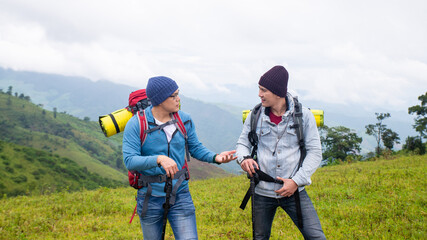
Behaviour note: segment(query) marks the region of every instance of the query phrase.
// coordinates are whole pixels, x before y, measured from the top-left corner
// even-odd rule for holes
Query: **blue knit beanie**
[[[151,100],[151,104],[154,106],[158,105],[164,101],[174,93],[178,88],[178,86],[175,81],[167,77],[161,76],[156,76],[158,77],[153,77],[149,79],[146,89],[147,97]]]
[[[264,87],[276,95],[280,97],[285,97],[287,93],[288,77],[288,73],[286,69],[282,66],[274,66],[262,76],[261,77],[258,84]]]

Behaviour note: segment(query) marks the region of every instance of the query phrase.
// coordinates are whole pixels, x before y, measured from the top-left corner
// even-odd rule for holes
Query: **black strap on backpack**
[[[254,213],[254,200],[255,188],[259,181],[263,181],[281,184],[283,184],[283,181],[276,179],[259,169],[256,169],[252,177],[248,176],[250,180],[250,186],[240,206],[241,209],[244,210],[250,198],[252,198],[251,204],[252,206],[252,217],[253,237],[254,235],[254,220],[255,222]],[[297,172],[301,166],[306,155],[306,151],[303,134],[302,111],[302,106],[297,99],[298,98],[293,98],[295,106],[295,110],[293,114],[294,124],[290,127],[295,129],[300,147],[301,152],[299,162],[297,168]],[[252,146],[252,150],[250,158],[252,158],[258,163],[257,155],[258,143],[258,137],[256,133],[256,128],[258,120],[260,116],[261,110],[261,103],[256,105],[251,112],[250,132],[248,134],[248,139]],[[300,201],[298,188],[294,194],[296,205],[297,214],[298,222],[298,227],[301,228],[303,227],[301,206]],[[244,158],[249,158],[248,156]]]
[[[173,184],[172,186],[172,179],[169,177],[168,177],[165,183],[164,190],[166,193],[166,199],[164,204],[163,205],[164,212],[163,217],[162,235],[162,239],[165,239],[165,235],[167,222],[167,217],[170,206],[170,201]]]
[[[298,98],[294,98],[295,107],[294,116],[293,115],[294,121],[294,125],[290,128],[294,128],[296,132],[300,149],[300,157],[297,169],[297,172],[302,166],[302,164],[306,156],[307,152],[305,145],[303,133],[302,112],[302,104],[296,99]],[[298,224],[299,228],[303,228],[302,215],[300,199],[299,193],[298,188],[294,195],[296,203],[297,216],[298,220]]]

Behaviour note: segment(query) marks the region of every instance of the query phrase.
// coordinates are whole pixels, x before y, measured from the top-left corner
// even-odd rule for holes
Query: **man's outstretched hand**
[[[236,150],[231,150],[233,151],[225,151],[215,156],[215,162],[220,163],[227,163],[231,161],[236,159],[238,157],[233,155],[236,153]]]

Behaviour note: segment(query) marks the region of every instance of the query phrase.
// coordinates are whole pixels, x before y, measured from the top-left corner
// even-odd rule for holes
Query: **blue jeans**
[[[255,221],[254,225],[255,229],[255,235],[254,239],[270,239],[272,224],[277,208],[280,207],[290,216],[293,222],[297,225],[297,216],[295,200],[294,196],[281,198],[279,199],[266,197],[256,194],[255,193],[254,202],[254,209]],[[326,239],[321,226],[318,216],[310,199],[305,190],[300,192],[301,211],[302,210],[303,227],[300,231],[303,235],[305,239]]]
[[[197,232],[195,209],[189,189],[185,189],[176,194],[176,203],[170,207],[168,214],[168,220],[172,228],[176,240],[183,239],[198,239]],[[163,217],[164,210],[162,205],[165,201],[165,197],[160,197],[150,196],[148,204],[148,209],[146,215],[140,219],[144,239],[151,240],[161,239],[162,235]],[[145,196],[138,194],[137,201],[137,207],[138,215],[141,216],[142,208]]]

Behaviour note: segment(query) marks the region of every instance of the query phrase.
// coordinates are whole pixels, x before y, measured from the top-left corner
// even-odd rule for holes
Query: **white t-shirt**
[[[171,139],[173,134],[176,130],[176,128],[175,124],[170,124],[166,126],[163,129],[166,134],[168,142],[170,142]],[[165,123],[161,122],[155,118],[153,119],[155,119],[155,123],[158,125],[161,125]]]

